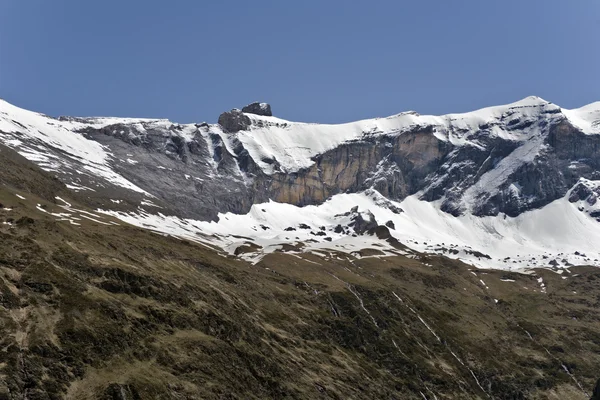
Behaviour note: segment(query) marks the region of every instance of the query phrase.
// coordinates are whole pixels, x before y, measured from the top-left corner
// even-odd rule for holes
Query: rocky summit
[[[314,398],[475,399],[586,399],[598,397],[600,262],[600,102],[569,110],[535,96],[512,103],[459,114],[429,116],[410,111],[390,116],[335,125],[291,122],[272,115],[270,104],[258,102],[220,114],[217,123],[182,124],[158,119],[47,116],[0,101],[0,362],[0,399],[188,399]]]
[[[254,102],[242,108],[242,112],[245,113],[249,113],[264,116],[272,116],[271,106],[268,103]]]

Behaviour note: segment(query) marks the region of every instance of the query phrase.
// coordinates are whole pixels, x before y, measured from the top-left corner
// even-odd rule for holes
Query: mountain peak
[[[254,114],[264,116],[272,116],[272,113],[270,104],[263,102],[254,102],[250,104],[249,104],[242,108],[242,112]]]
[[[550,104],[552,103],[538,96],[532,95],[524,98],[512,104],[514,105],[528,106],[543,105]]]

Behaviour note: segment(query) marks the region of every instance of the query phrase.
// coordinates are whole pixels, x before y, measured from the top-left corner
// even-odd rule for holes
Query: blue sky
[[[436,114],[467,111],[486,106],[511,102],[535,94],[569,109],[600,100],[600,0],[547,0],[365,1],[305,0],[301,1],[107,0],[0,0],[0,97],[22,107],[54,115],[100,115],[167,118],[180,122],[215,122],[220,112],[257,100],[271,102],[274,114],[285,119],[333,123],[393,114],[408,110]]]

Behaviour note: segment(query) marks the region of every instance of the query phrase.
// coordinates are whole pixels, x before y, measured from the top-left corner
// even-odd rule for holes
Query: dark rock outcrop
[[[270,104],[266,103],[256,102],[254,102],[242,108],[242,112],[254,114],[264,116],[272,116],[272,113]]]
[[[598,379],[595,386],[593,390],[592,396],[591,396],[590,400],[600,400],[600,379]]]
[[[349,225],[354,229],[355,233],[360,235],[365,233],[373,229],[377,228],[378,224],[374,216],[369,210],[364,213],[357,213],[352,217],[352,221]]]
[[[152,202],[162,207],[161,212],[205,220],[215,220],[219,211],[227,211],[241,213],[247,212],[252,204],[254,188],[245,184],[241,169],[241,165],[247,165],[247,169],[254,171],[254,165],[251,157],[244,158],[245,148],[239,146],[239,154],[230,153],[220,134],[211,131],[205,126],[188,125],[184,136],[179,125],[149,122],[138,124],[116,124],[96,129],[92,126],[80,131],[86,136],[111,149],[114,159],[113,168],[120,173],[123,177],[157,196]],[[136,193],[116,187],[106,191],[109,197],[139,202],[133,197]],[[104,191],[89,192],[88,196],[103,196]],[[119,207],[115,203],[109,202],[110,207]],[[242,117],[248,117],[240,112]]]
[[[582,182],[578,182],[575,186],[571,191],[569,196],[569,200],[571,203],[576,202],[583,200],[587,201],[589,205],[593,205],[597,202],[598,194],[595,193],[594,190]]]
[[[235,133],[244,130],[248,129],[251,124],[251,119],[238,109],[232,109],[231,111],[222,113],[218,119],[218,124],[222,127],[224,131],[231,133]]]

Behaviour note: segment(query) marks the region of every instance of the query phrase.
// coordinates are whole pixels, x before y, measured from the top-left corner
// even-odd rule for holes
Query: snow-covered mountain
[[[0,142],[49,171],[101,211],[146,228],[218,246],[228,253],[256,261],[271,251],[311,252],[372,256],[419,251],[445,254],[484,267],[518,269],[545,267],[562,270],[573,264],[600,265],[600,106],[600,102],[569,111],[535,96],[514,103],[465,113],[428,117],[409,111],[388,117],[335,125],[290,122],[273,116],[269,104],[257,103],[221,114],[218,124],[179,124],[164,120],[109,118],[48,117],[0,101]]]

